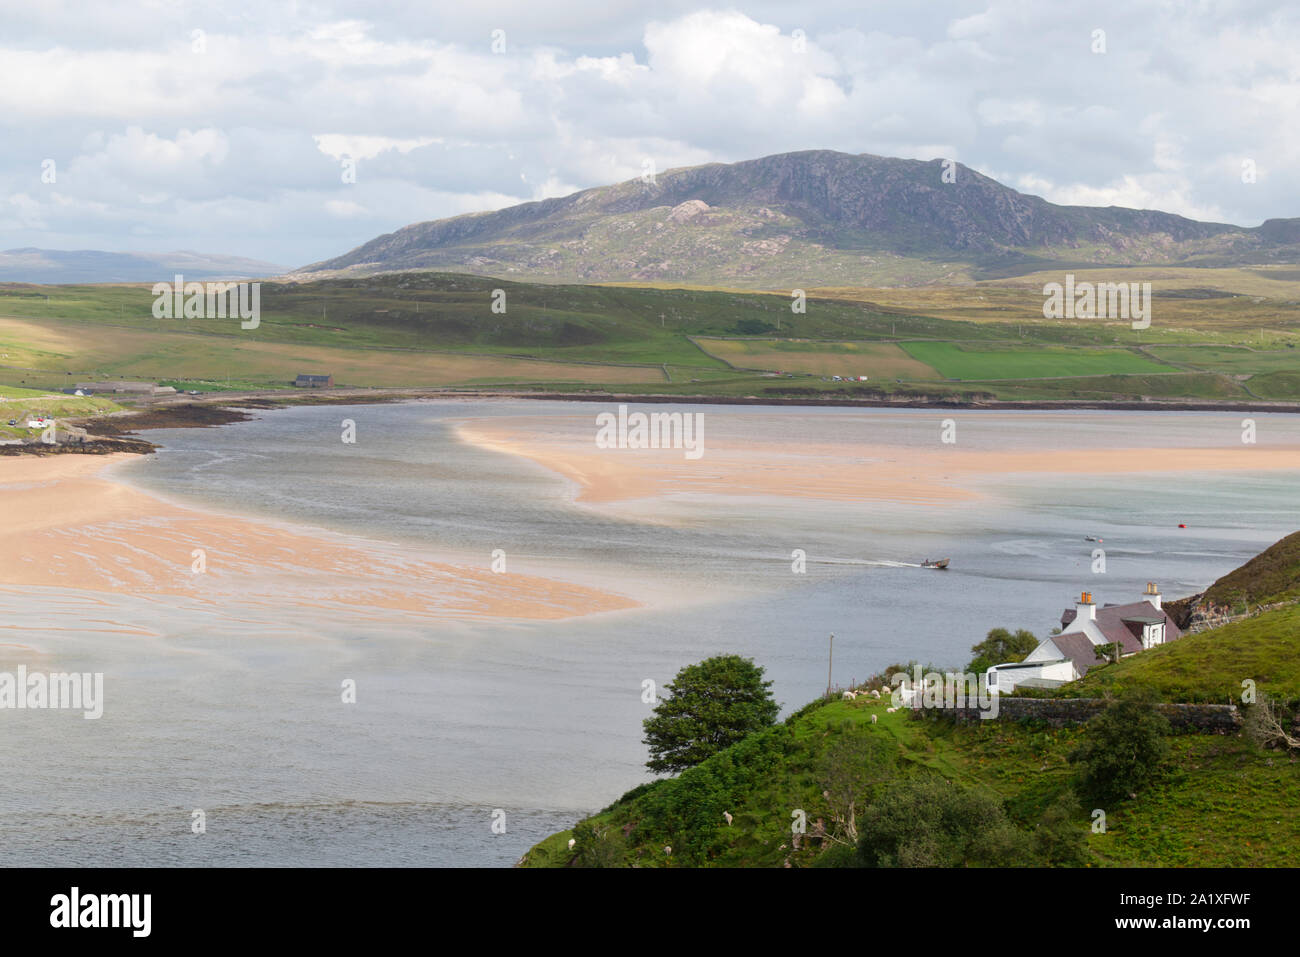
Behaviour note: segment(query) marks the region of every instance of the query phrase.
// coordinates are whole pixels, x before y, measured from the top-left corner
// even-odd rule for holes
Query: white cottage
[[[986,671],[990,691],[1007,692],[1017,687],[1054,687],[1083,677],[1089,669],[1101,663],[1097,646],[1109,645],[1107,658],[1113,660],[1117,649],[1119,657],[1125,657],[1181,637],[1181,631],[1162,607],[1162,597],[1155,583],[1148,582],[1141,601],[1124,605],[1108,604],[1098,608],[1090,592],[1083,592],[1074,609],[1066,609],[1061,618],[1062,633],[1045,639],[1021,662],[996,665]]]

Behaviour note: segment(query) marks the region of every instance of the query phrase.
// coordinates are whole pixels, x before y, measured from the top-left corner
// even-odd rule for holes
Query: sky
[[[0,246],[161,252],[181,249],[252,257],[291,267],[329,258],[406,224],[565,194],[680,166],[736,161],[805,148],[923,159],[952,158],[1012,187],[1059,203],[1160,209],[1200,219],[1254,226],[1268,218],[1300,216],[1300,6],[1279,2],[987,0],[744,2],[732,6],[619,0],[424,2],[82,2],[0,0]]]

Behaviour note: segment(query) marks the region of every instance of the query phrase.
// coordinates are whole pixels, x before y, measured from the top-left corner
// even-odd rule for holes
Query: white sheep
[[[895,713],[897,709],[893,707],[890,707],[886,709],[886,713],[890,714]]]
[[[571,852],[573,850],[576,844],[576,839],[572,838],[568,840],[568,848]]]
[[[875,714],[871,714],[871,723],[873,724],[877,723],[877,717],[879,717]]]
[[[729,812],[723,811],[723,816],[728,826],[732,825],[733,817]]]
[[[844,691],[842,695],[842,700],[852,700],[856,698],[856,693],[852,691]]]
[[[879,690],[871,690],[871,694],[873,698],[878,699],[881,697]]]

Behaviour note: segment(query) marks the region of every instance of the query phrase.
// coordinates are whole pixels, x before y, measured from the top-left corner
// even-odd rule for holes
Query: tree
[[[1081,765],[1080,789],[1083,794],[1100,801],[1119,800],[1131,796],[1163,774],[1163,762],[1168,752],[1165,736],[1170,733],[1169,721],[1156,710],[1154,696],[1148,690],[1128,690],[1109,704],[1105,710],[1090,720],[1085,728],[1083,744],[1069,756],[1070,761]]]
[[[646,765],[652,771],[673,773],[692,767],[755,732],[774,725],[779,709],[769,690],[772,682],[763,680],[764,669],[753,664],[752,660],[733,655],[710,658],[682,669],[665,689],[667,693],[655,708],[653,717],[644,720],[645,739],[651,756]]]
[[[1094,646],[1094,651],[1095,659],[1099,661],[1109,663],[1113,661],[1118,661],[1122,649],[1118,642],[1112,642],[1099,644]]]
[[[976,656],[968,666],[968,671],[978,674],[997,664],[1021,661],[1036,648],[1039,642],[1035,635],[1025,629],[1018,629],[1013,635],[1009,630],[1000,627],[989,630],[984,641],[971,647]]]

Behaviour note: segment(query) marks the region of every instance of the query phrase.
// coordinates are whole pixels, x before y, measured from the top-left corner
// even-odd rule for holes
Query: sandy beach
[[[0,491],[6,504],[0,519],[0,587],[57,587],[138,595],[177,596],[210,603],[333,609],[352,615],[394,611],[440,619],[559,619],[638,607],[643,603],[611,589],[515,572],[494,574],[487,554],[479,566],[404,546],[176,504],[114,479],[111,467],[134,456],[122,454],[0,458]],[[989,479],[1004,475],[1103,474],[1300,470],[1300,445],[1197,447],[1077,448],[1078,439],[1063,428],[1056,448],[1009,447],[996,452],[972,446],[906,446],[867,441],[848,430],[842,442],[809,435],[804,440],[728,435],[722,427],[710,432],[705,456],[691,461],[678,450],[602,449],[595,447],[590,416],[520,416],[462,420],[454,427],[459,438],[479,447],[526,458],[574,482],[574,499],[590,505],[634,504],[636,521],[653,523],[666,518],[644,503],[678,494],[775,497],[843,502],[888,502],[947,507],[981,499]]]
[[[1064,428],[1057,448],[992,450],[959,445],[894,446],[847,438],[835,444],[736,441],[715,433],[708,436],[706,454],[696,460],[686,459],[680,449],[602,449],[595,447],[591,417],[503,418],[467,420],[456,427],[459,438],[480,447],[527,458],[577,483],[576,501],[593,504],[614,503],[680,493],[738,496],[773,496],[834,501],[876,501],[936,505],[957,504],[983,497],[981,483],[992,477],[1013,474],[1116,474],[1300,470],[1300,445],[1265,446],[1081,448]]]
[[[481,567],[437,561],[410,548],[359,540],[174,505],[112,479],[106,472],[131,455],[68,455],[0,458],[0,493],[6,506],[0,514],[0,586],[21,587],[46,586],[141,595],[178,596],[221,604],[292,604],[362,614],[377,607],[444,619],[558,619],[638,606],[631,598],[581,585],[517,573],[494,574],[487,555]]]

